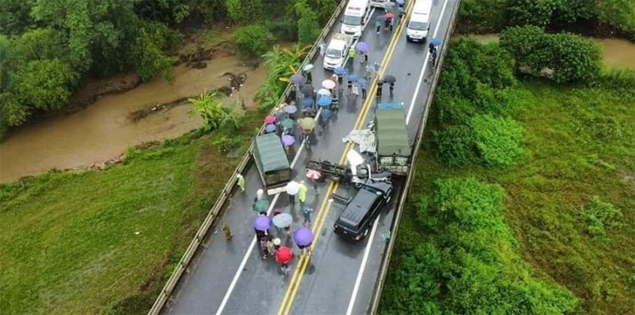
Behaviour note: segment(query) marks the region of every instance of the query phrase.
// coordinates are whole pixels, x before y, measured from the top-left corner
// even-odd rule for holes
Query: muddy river
[[[201,126],[202,122],[199,116],[189,116],[190,105],[186,102],[181,105],[158,111],[136,122],[132,122],[128,117],[131,112],[160,103],[169,103],[182,98],[197,95],[207,90],[211,90],[228,85],[228,76],[223,76],[226,72],[241,73],[246,72],[248,77],[242,89],[223,102],[230,104],[242,97],[248,107],[252,105],[253,96],[266,77],[266,70],[262,67],[254,69],[243,67],[241,62],[235,57],[222,57],[207,61],[207,67],[203,69],[175,68],[175,81],[171,84],[161,78],[140,85],[136,88],[121,94],[103,96],[85,109],[73,114],[62,114],[41,120],[13,131],[4,143],[0,144],[0,183],[12,181],[24,176],[39,174],[53,168],[60,169],[88,167],[94,164],[99,164],[116,157],[123,153],[127,147],[149,141],[163,140],[176,137]]]
[[[604,56],[606,66],[610,69],[616,67],[625,68],[635,70],[635,43],[622,39],[600,38],[590,38],[603,46]],[[479,35],[469,35],[474,38],[479,42],[484,43],[499,42],[499,34],[481,34]],[[452,38],[458,38],[461,36],[455,36]]]

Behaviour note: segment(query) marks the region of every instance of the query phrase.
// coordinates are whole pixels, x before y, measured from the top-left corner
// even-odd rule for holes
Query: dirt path
[[[163,79],[157,79],[143,84],[125,93],[103,96],[85,109],[72,114],[54,116],[14,130],[5,142],[0,145],[0,183],[12,181],[24,176],[39,174],[53,168],[60,169],[88,167],[94,164],[99,164],[119,156],[127,147],[150,141],[156,141],[176,137],[201,126],[201,118],[188,115],[190,107],[187,103],[182,106],[175,106],[158,111],[134,123],[128,117],[132,112],[152,105],[168,103],[228,85],[228,76],[223,76],[226,72],[247,73],[247,79],[241,91],[226,99],[225,103],[229,104],[243,97],[247,107],[253,106],[252,101],[255,92],[264,80],[266,73],[264,67],[254,69],[242,66],[242,62],[234,56],[217,58],[207,61],[207,67],[203,69],[192,69],[181,66],[175,68],[175,82],[171,85]]]

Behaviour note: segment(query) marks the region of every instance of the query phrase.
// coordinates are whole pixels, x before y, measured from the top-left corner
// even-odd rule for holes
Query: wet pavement
[[[313,254],[309,258],[298,259],[299,249],[291,246],[296,254],[290,275],[285,276],[272,258],[264,262],[255,243],[252,223],[255,216],[252,206],[256,190],[262,187],[256,168],[253,164],[244,175],[247,189],[245,193],[235,191],[217,226],[195,257],[188,271],[181,279],[163,314],[348,314],[363,314],[368,312],[386,243],[385,238],[390,228],[402,184],[402,180],[394,180],[395,191],[390,204],[384,209],[375,228],[367,238],[356,244],[342,239],[333,233],[332,225],[343,209],[343,205],[329,201],[330,181],[319,185],[317,195],[308,181],[307,204],[315,210],[312,216],[316,237]],[[388,54],[387,59],[382,65],[386,73],[397,77],[394,99],[390,99],[387,84],[384,88],[382,101],[403,102],[408,115],[408,128],[411,139],[415,138],[430,91],[431,68],[427,64],[427,44],[406,43],[405,31],[398,28],[392,33],[382,32],[376,35],[371,17],[371,23],[360,39],[370,45],[370,63],[379,62]],[[340,104],[340,110],[334,114],[326,130],[317,127],[310,150],[295,148],[299,153],[294,168],[296,181],[304,179],[306,161],[311,160],[327,160],[337,163],[343,155],[345,144],[340,140],[356,126],[365,126],[373,117],[374,98],[368,102],[369,110],[364,112],[364,101],[361,96],[355,99],[344,96]],[[445,37],[457,0],[434,0],[430,33],[441,39]],[[281,194],[273,200],[276,208],[281,208],[294,216],[294,228],[300,226],[302,221],[299,204],[291,208],[287,194]],[[333,73],[321,68],[322,60],[319,54],[313,62],[316,66],[312,72],[315,88]],[[357,59],[348,62],[348,71],[363,76],[363,67]],[[231,226],[234,237],[230,242],[224,239],[219,227],[226,222]],[[344,185],[337,189],[337,195],[348,196],[354,195],[354,188]],[[360,114],[364,120],[355,124]],[[337,25],[332,32],[340,32]],[[306,262],[298,268],[299,261]],[[425,72],[421,73],[425,63]]]

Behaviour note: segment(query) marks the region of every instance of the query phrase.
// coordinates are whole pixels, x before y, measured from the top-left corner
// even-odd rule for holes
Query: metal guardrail
[[[209,212],[207,216],[180,260],[176,268],[159,294],[148,314],[149,315],[158,315],[161,311],[170,297],[179,280],[187,268],[209,230],[215,222],[228,199],[236,183],[238,174],[242,174],[249,164],[253,157],[254,141],[252,141],[241,161],[224,187],[214,205]],[[313,60],[319,48],[319,43],[326,40],[326,38],[337,21],[339,16],[348,1],[341,0],[337,8],[323,29],[316,41],[300,66],[302,68]],[[284,102],[289,95],[292,89],[292,85],[288,84],[279,99],[278,104]],[[263,131],[264,127],[264,123],[259,132],[260,135]]]
[[[375,286],[375,290],[371,300],[370,314],[375,315],[378,311],[384,284],[391,258],[394,249],[398,227],[407,199],[408,193],[411,188],[415,174],[416,167],[413,166],[419,153],[430,108],[433,100],[436,87],[440,73],[440,66],[437,66],[432,82],[431,91],[426,103],[420,127],[419,128],[415,144],[411,167],[396,211],[391,230],[391,236],[381,263],[379,276]],[[442,65],[444,59],[447,53],[450,37],[455,27],[458,10],[461,0],[459,0],[455,3],[454,12],[449,27],[442,44],[441,53],[439,60],[438,65]]]

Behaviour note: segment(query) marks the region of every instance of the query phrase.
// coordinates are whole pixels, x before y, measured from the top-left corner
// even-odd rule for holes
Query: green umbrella
[[[267,211],[269,207],[270,203],[268,200],[263,199],[256,202],[253,207],[253,210],[257,212]]]
[[[288,129],[294,128],[292,127],[296,124],[295,123],[292,119],[287,118],[283,120],[279,123],[285,128]]]

